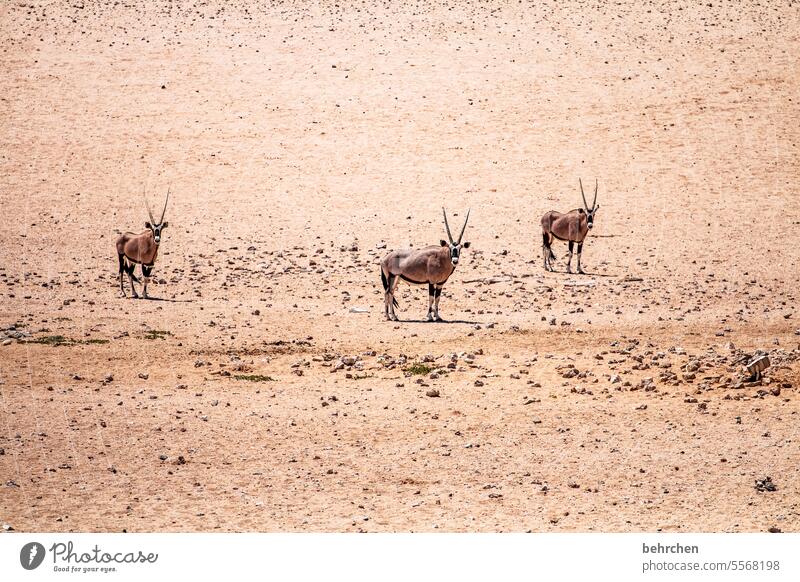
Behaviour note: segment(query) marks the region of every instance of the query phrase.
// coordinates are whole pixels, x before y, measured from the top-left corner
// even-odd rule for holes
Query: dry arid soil
[[[791,1],[537,2],[294,2],[11,0],[0,5],[0,520],[8,531],[800,531],[800,249],[800,64],[800,4]],[[446,205],[455,229],[472,208],[465,239],[472,243],[441,296],[442,323],[424,323],[427,289],[400,285],[401,323],[385,322],[378,262],[389,249],[438,243],[444,235],[441,208]],[[120,232],[144,228],[143,190],[157,214],[170,185],[172,193],[150,301],[120,297],[114,241]],[[565,245],[557,242],[558,272],[546,273],[541,265],[541,214],[580,206],[579,177],[590,195],[599,180],[597,223],[583,249],[584,276],[566,274]],[[761,381],[748,381],[742,364],[767,353],[772,364]]]

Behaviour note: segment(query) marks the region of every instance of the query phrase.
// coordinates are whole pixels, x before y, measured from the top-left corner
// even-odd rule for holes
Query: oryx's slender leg
[[[394,298],[392,295],[392,288],[394,285],[394,281],[395,277],[390,272],[386,278],[386,293],[384,293],[384,300],[386,304],[386,318],[390,321],[394,319],[394,314],[392,309],[392,305]]]
[[[434,308],[433,308],[435,292],[436,288],[434,284],[429,283],[428,286],[429,293],[428,302],[428,309],[426,317],[428,321],[434,321]]]
[[[434,321],[443,321],[439,314],[439,302],[443,286],[444,285],[435,286],[434,293]]]
[[[544,267],[546,271],[551,271],[549,257],[550,256],[549,249],[549,236],[547,233],[543,233],[543,240],[542,251],[543,255]]]
[[[571,261],[573,254],[573,245],[574,245],[573,241],[569,241],[568,244],[568,256],[566,272],[571,274]]]
[[[125,269],[129,279],[132,290],[132,297],[137,298],[139,297],[137,292],[135,288],[134,279],[134,274],[135,264],[128,263]]]
[[[584,271],[582,270],[581,263],[581,256],[583,244],[582,242],[578,243],[577,252],[577,272],[584,275]]]
[[[127,297],[124,289],[124,274],[125,260],[123,254],[118,254],[119,266],[119,275],[120,289],[123,297]]]
[[[391,320],[389,313],[389,303],[390,301],[389,288],[388,285],[385,291],[384,295],[385,311],[385,316],[387,320]],[[390,281],[390,278],[389,280],[386,281]]]
[[[394,296],[395,292],[400,280],[400,276],[394,276],[390,275],[388,288],[390,297],[390,319],[395,321],[399,321],[399,319],[395,312],[394,304],[395,302]]]
[[[149,266],[142,265],[143,283],[143,298],[146,299],[148,298],[147,290],[147,286],[150,280],[153,267]]]

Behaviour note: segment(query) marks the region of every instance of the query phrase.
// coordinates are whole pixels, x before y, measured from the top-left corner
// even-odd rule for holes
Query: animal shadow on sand
[[[137,300],[152,301],[162,302],[179,303],[192,303],[195,301],[192,299],[174,299],[170,298],[149,296],[145,298],[145,297],[140,296],[133,299]],[[131,297],[124,297],[128,299]]]
[[[565,274],[566,275],[572,275],[582,277],[602,277],[613,278],[618,276],[613,274],[608,273],[604,273],[585,271],[582,273],[573,272],[569,273],[564,270],[562,271],[553,271],[553,273]]]
[[[409,323],[432,324],[465,324],[472,325],[481,324],[481,322],[465,320],[461,319],[455,320],[444,320],[432,321],[425,319],[408,319],[406,320],[398,320],[397,323]]]

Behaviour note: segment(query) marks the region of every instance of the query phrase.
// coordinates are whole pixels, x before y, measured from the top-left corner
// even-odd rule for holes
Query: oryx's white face
[[[448,247],[449,251],[451,265],[456,266],[460,259],[460,253],[462,248],[469,248],[470,244],[469,242],[461,243],[469,218],[470,210],[468,210],[465,220],[460,233],[458,239],[454,241],[449,225],[445,209],[443,208],[443,212],[444,222],[448,238],[447,241],[441,239],[440,243],[442,247]]]
[[[582,182],[579,178],[579,182],[581,194],[584,204],[584,209],[587,215],[587,223],[588,229],[592,229],[593,225],[594,217],[596,213],[600,206],[596,204],[598,188],[598,184],[597,179],[595,189],[593,202],[591,208],[589,206],[586,200],[582,185]]]
[[[443,247],[449,247],[450,260],[453,266],[457,265],[460,259],[460,254],[461,250],[470,247],[470,242],[466,242],[458,244],[454,243],[449,243],[445,240],[441,240],[439,244]]]
[[[593,229],[593,223],[595,215],[599,209],[601,205],[597,205],[594,209],[590,210],[586,210],[587,214],[587,225],[589,229]]]
[[[162,232],[162,230],[168,226],[168,222],[164,222],[160,224],[156,225],[151,224],[150,222],[146,222],[145,227],[151,230],[153,234],[154,240],[157,244],[160,243]]]
[[[164,219],[165,214],[168,202],[169,201],[170,189],[168,189],[164,205],[160,218],[158,222],[155,221],[154,216],[149,206],[145,193],[143,192],[144,201],[147,209],[150,221],[145,223],[146,228],[151,230],[156,244],[160,243],[162,232],[162,230],[168,226],[168,223]]]

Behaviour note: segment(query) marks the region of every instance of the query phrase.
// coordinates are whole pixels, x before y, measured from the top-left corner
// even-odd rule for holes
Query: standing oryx
[[[394,293],[400,279],[412,284],[422,285],[428,283],[429,301],[427,316],[427,321],[442,321],[439,315],[439,301],[442,288],[458,264],[461,248],[469,248],[470,242],[461,243],[469,217],[469,210],[457,241],[453,240],[448,223],[445,209],[443,208],[444,221],[449,241],[441,240],[439,246],[434,245],[418,249],[404,249],[390,252],[381,262],[381,275],[385,296],[385,312],[387,319],[398,321],[394,308],[397,304]]]
[[[584,241],[589,231],[593,226],[594,216],[600,206],[596,204],[598,185],[596,181],[593,203],[591,209],[587,204],[580,179],[579,183],[584,204],[584,208],[573,210],[565,214],[554,211],[546,212],[541,220],[543,236],[543,254],[545,270],[554,271],[552,263],[556,258],[551,249],[551,244],[554,238],[568,242],[569,249],[567,267],[567,273],[571,273],[571,262],[573,251],[573,244],[577,242],[577,272],[583,274],[584,272],[581,267],[581,254]]]
[[[127,273],[131,285],[133,297],[139,298],[133,282],[138,280],[134,273],[135,265],[140,263],[143,276],[143,285],[142,289],[143,297],[147,299],[147,287],[160,244],[162,230],[168,226],[164,219],[170,192],[169,188],[159,222],[155,222],[144,192],[143,194],[150,221],[145,223],[147,230],[139,234],[127,232],[120,235],[116,242],[116,249],[118,254],[119,266],[120,288],[124,297],[123,273]]]

